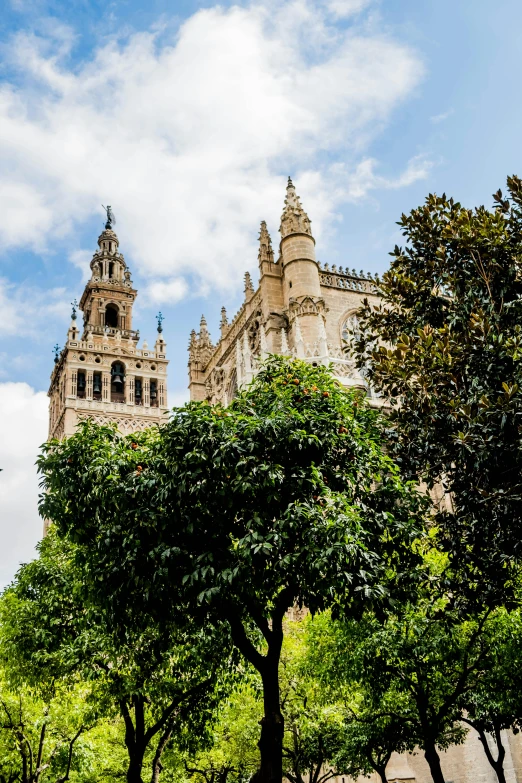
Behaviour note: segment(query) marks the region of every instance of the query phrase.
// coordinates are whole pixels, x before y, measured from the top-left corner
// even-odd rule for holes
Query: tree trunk
[[[496,764],[494,767],[495,772],[497,776],[499,783],[506,783],[506,779],[504,770],[502,764]]]
[[[434,743],[426,744],[424,755],[430,768],[433,783],[445,783],[445,781],[440,762],[440,759]]]
[[[264,697],[264,715],[261,721],[261,736],[258,744],[261,758],[260,767],[256,775],[256,783],[281,783],[283,774],[282,765],[284,726],[284,720],[280,708],[280,699],[278,675],[279,656],[267,656],[262,673]]]
[[[503,767],[505,756],[505,749],[502,742],[501,729],[495,726],[495,739],[498,753],[497,755],[497,759],[494,759],[487,741],[486,733],[480,728],[476,729],[479,734],[479,738],[483,746],[486,756],[496,775],[499,783],[506,783],[505,773]],[[467,721],[472,725],[471,721]]]
[[[127,783],[143,783],[142,775],[143,761],[143,753],[136,752],[130,755],[126,778]]]
[[[159,783],[160,775],[163,768],[161,762],[162,755],[173,733],[173,725],[169,725],[161,736],[157,745],[152,765],[152,772],[151,783]]]
[[[386,766],[382,767],[375,767],[375,770],[379,776],[381,781],[381,783],[388,783],[388,781],[386,775]]]

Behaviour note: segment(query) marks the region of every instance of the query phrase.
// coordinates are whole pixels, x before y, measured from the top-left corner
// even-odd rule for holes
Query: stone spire
[[[250,274],[247,270],[244,277],[244,286],[245,300],[248,301],[251,299],[254,294],[254,289],[251,278]]]
[[[305,358],[305,347],[303,338],[298,318],[296,318],[294,324],[294,340],[296,355],[299,358]]]
[[[283,326],[283,328],[281,328],[281,354],[284,355],[289,355],[290,352],[289,349],[286,330]]]
[[[263,220],[260,227],[258,260],[261,268],[262,262],[274,262],[274,255],[271,242],[271,238],[267,228],[267,223]]]
[[[189,361],[194,361],[196,358],[198,344],[197,335],[195,329],[191,329],[190,338],[188,349],[189,353]]]
[[[208,330],[207,323],[204,315],[202,315],[200,321],[199,341],[199,347],[204,348],[213,346],[212,344]]]
[[[289,176],[288,180],[285,204],[281,219],[280,231],[282,239],[292,234],[306,234],[312,237],[311,226],[311,222],[303,208],[292,181]]]
[[[221,316],[220,325],[221,337],[225,336],[224,335],[228,330],[229,326],[226,308],[223,306],[221,309]]]

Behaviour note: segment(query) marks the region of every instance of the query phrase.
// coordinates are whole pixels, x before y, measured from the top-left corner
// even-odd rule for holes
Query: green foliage
[[[365,367],[373,387],[396,403],[391,418],[397,443],[396,453],[406,475],[426,482],[430,487],[440,482],[453,503],[451,512],[441,510],[437,517],[440,544],[451,554],[452,567],[466,577],[469,588],[478,591],[482,600],[501,601],[506,588],[514,585],[509,565],[520,560],[522,437],[522,181],[516,177],[508,177],[509,198],[495,193],[495,209],[467,209],[452,199],[430,195],[423,206],[402,217],[399,223],[408,242],[405,248],[395,247],[391,267],[377,287],[383,300],[376,308],[367,302],[359,314],[361,333],[356,346],[359,365]]]
[[[341,749],[333,760],[339,771],[354,776],[366,774],[372,769],[382,775],[392,752],[422,748],[433,773],[439,766],[436,749],[445,749],[464,740],[466,733],[461,720],[475,726],[487,747],[486,732],[494,734],[503,760],[500,731],[505,728],[520,729],[520,662],[521,625],[519,612],[486,609],[471,619],[461,620],[445,601],[428,596],[389,614],[384,624],[369,612],[361,621],[332,621],[326,614],[314,620],[309,631],[309,654],[312,668],[325,690],[323,697],[328,701],[344,702],[346,712],[346,731]],[[493,766],[495,761],[488,747],[488,757]]]
[[[285,620],[286,632],[281,659],[281,696],[285,719],[284,756],[284,776],[292,783],[304,783],[305,779],[312,783],[323,783],[336,775],[337,769],[334,760],[342,746],[345,729],[344,712],[341,704],[332,700],[325,700],[322,685],[310,662],[308,654],[309,628],[312,618],[309,614],[299,622]]]
[[[186,776],[190,776],[195,783],[221,783],[250,780],[258,765],[257,741],[259,733],[259,714],[262,709],[260,692],[252,677],[248,677],[241,687],[235,690],[221,708],[219,719],[213,726],[210,746],[189,758],[184,759],[183,768]]]
[[[32,689],[19,684],[16,689],[10,688],[5,678],[0,678],[0,780],[12,783],[39,783],[43,781],[59,782],[69,780],[69,776],[81,768],[82,743],[86,732],[91,728],[92,716],[85,700],[86,688],[79,685],[74,688],[55,686],[53,694],[48,692],[45,701]]]
[[[184,573],[183,583],[195,590],[200,603],[235,602],[235,611],[243,612],[244,599],[256,600],[267,617],[284,587],[292,584],[286,605],[297,599],[315,610],[332,600],[337,588],[349,599],[382,597],[386,579],[405,576],[401,555],[410,554],[409,543],[418,533],[413,516],[418,509],[418,499],[409,486],[402,484],[394,464],[383,452],[381,419],[356,393],[342,389],[326,369],[275,357],[227,410],[195,402],[175,411],[168,426],[125,437],[112,428],[85,423],[75,437],[46,445],[40,464],[46,492],[41,496],[41,513],[55,522],[61,534],[88,545],[86,574],[92,589],[98,590],[109,607],[118,604],[110,619],[120,621],[123,604],[135,614],[136,601],[172,605],[171,588]]]
[[[77,547],[66,540],[59,540],[52,529],[40,545],[40,558],[21,568],[14,583],[6,591],[0,602],[0,651],[13,685],[33,687],[48,701],[59,684],[63,693],[81,679],[91,685],[84,693],[85,704],[91,706],[91,722],[101,715],[113,716],[119,713],[125,726],[124,740],[129,756],[128,780],[140,781],[143,764],[150,763],[159,775],[162,753],[169,742],[175,741],[183,747],[194,747],[206,737],[207,728],[229,675],[227,665],[234,666],[227,654],[227,636],[217,628],[206,630],[198,626],[145,623],[145,618],[122,634],[114,633],[97,607],[83,600],[83,572],[80,567]]]
[[[279,701],[278,668],[285,611],[296,603],[317,611],[336,602],[343,613],[356,614],[370,603],[383,604],[396,599],[410,587],[416,537],[421,534],[422,498],[412,485],[402,482],[397,468],[383,450],[383,421],[357,393],[341,388],[327,369],[274,356],[227,409],[195,402],[175,411],[166,426],[124,437],[113,428],[84,423],[77,434],[64,441],[48,443],[38,464],[43,475],[42,514],[55,524],[61,536],[75,542],[89,600],[121,635],[154,621],[160,626],[182,622],[189,614],[201,628],[228,622],[236,646],[261,675],[264,691],[261,756],[280,768],[283,727]],[[278,770],[266,779],[280,779]]]

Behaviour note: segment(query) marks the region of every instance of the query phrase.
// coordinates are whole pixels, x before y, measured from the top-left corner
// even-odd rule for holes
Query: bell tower
[[[101,424],[116,422],[120,431],[130,432],[142,429],[165,420],[167,409],[167,371],[166,346],[162,334],[162,314],[158,315],[157,336],[154,348],[150,349],[145,341],[139,349],[139,332],[132,329],[132,309],[137,295],[124,256],[119,251],[119,240],[113,229],[114,217],[111,209],[107,206],[107,220],[91,262],[91,276],[85,287],[79,306],[73,302],[72,318],[65,345],[61,351],[56,347],[55,364],[48,393],[50,398],[49,438],[62,438],[73,433],[79,420],[89,418]],[[83,313],[83,331],[77,324],[77,306]]]

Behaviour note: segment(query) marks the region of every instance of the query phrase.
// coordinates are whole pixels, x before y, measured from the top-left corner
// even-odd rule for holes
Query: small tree
[[[370,761],[367,750],[378,749],[383,760],[394,751],[412,750],[417,745],[423,749],[434,783],[444,783],[438,750],[463,741],[466,733],[461,720],[475,727],[486,743],[486,732],[509,727],[518,728],[520,703],[518,675],[508,674],[519,669],[520,661],[520,619],[518,613],[507,613],[502,609],[485,609],[472,619],[461,620],[448,606],[448,601],[434,595],[406,605],[401,609],[389,614],[384,622],[368,613],[361,623],[337,621],[324,628],[329,618],[324,618],[317,631],[312,630],[310,656],[332,698],[340,698],[339,694],[347,693],[349,708],[357,722],[351,728],[354,737],[360,736],[359,752],[354,742],[349,742],[344,757],[353,759],[356,766],[361,753]],[[502,745],[498,738],[499,758],[495,760],[490,750],[487,757],[502,782]],[[383,779],[383,773],[370,762]]]
[[[462,701],[463,713],[462,720],[477,731],[486,756],[500,783],[507,783],[504,769],[505,751],[501,732],[507,729],[519,734],[522,724],[522,620],[519,611],[509,612],[501,610],[497,612],[493,622],[494,626],[492,642],[489,646],[483,663],[480,677],[475,679],[463,695]],[[488,734],[493,738],[494,748],[488,741]]]
[[[92,717],[85,703],[85,688],[65,688],[58,686],[43,699],[32,689],[25,687],[10,688],[6,681],[4,672],[0,684],[0,782],[5,783],[39,783],[45,780],[54,783],[67,783],[77,767],[77,748],[81,737],[91,726]]]
[[[207,633],[200,628],[170,624],[162,628],[136,615],[136,626],[126,628],[124,636],[113,633],[104,621],[105,615],[83,601],[82,573],[74,560],[78,553],[74,546],[57,538],[52,528],[39,546],[40,558],[20,568],[14,583],[6,590],[0,605],[1,634],[0,649],[12,675],[20,687],[31,686],[44,695],[53,691],[59,683],[77,682],[82,677],[93,685],[90,700],[94,713],[112,715],[116,710],[124,721],[124,735],[128,756],[127,780],[131,783],[141,783],[145,758],[150,755],[151,783],[157,783],[162,768],[161,759],[166,747],[174,738],[184,737],[188,725],[193,743],[204,734],[218,702],[223,680],[221,674],[227,663],[227,634],[214,627]]]
[[[261,723],[259,780],[274,783],[281,781],[284,722],[280,704],[279,669],[285,611],[296,603],[315,611],[340,599],[347,614],[358,613],[364,603],[385,602],[390,594],[406,588],[413,558],[411,542],[419,534],[418,515],[423,502],[412,486],[403,483],[393,462],[384,454],[381,419],[356,393],[342,389],[325,368],[315,368],[303,362],[273,358],[228,409],[192,403],[174,412],[170,423],[153,432],[124,438],[112,429],[85,424],[74,437],[48,445],[40,461],[45,490],[41,503],[42,514],[56,523],[61,534],[80,542],[88,567],[88,588],[117,624],[132,625],[135,612],[163,619],[181,611],[177,603],[182,590],[212,623],[228,623],[236,647],[260,674],[263,685],[264,714]]]

